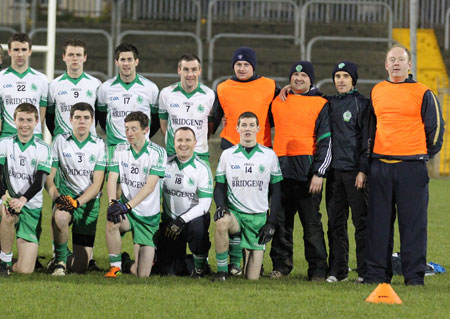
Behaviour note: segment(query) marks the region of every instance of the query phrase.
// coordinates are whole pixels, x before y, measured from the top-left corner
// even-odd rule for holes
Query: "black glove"
[[[121,222],[121,215],[129,214],[127,213],[131,212],[131,206],[127,203],[122,203],[116,200],[112,200],[109,205],[109,206],[107,210],[107,220],[112,222],[116,224]]]
[[[223,217],[224,217],[225,214],[229,214],[229,211],[225,208],[223,208],[219,206],[219,208],[218,206],[214,215],[214,220],[215,222]]]
[[[268,243],[273,238],[275,231],[275,227],[274,225],[270,223],[266,223],[259,231],[258,236],[259,237],[258,244],[263,245]]]
[[[179,235],[184,227],[185,223],[183,219],[181,217],[177,217],[177,218],[171,221],[167,227],[165,232],[165,236],[169,239],[176,240],[176,239]]]
[[[57,209],[66,211],[70,213],[71,214],[73,214],[74,210],[78,208],[80,206],[79,201],[75,199],[68,195],[60,195],[55,201],[55,202]]]

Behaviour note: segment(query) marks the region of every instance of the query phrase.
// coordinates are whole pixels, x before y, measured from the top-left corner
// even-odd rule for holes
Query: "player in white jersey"
[[[168,156],[175,155],[174,140],[174,132],[179,128],[185,126],[189,127],[195,132],[197,143],[195,149],[195,153],[203,159],[209,161],[208,146],[208,137],[212,132],[212,119],[210,115],[214,103],[215,93],[209,88],[198,81],[201,74],[201,60],[194,54],[182,55],[179,60],[178,67],[178,73],[180,77],[180,81],[161,90],[159,101],[159,114],[161,130],[165,137],[166,149]],[[211,126],[209,130],[209,122]]]
[[[153,82],[136,73],[136,68],[139,64],[138,51],[136,47],[127,43],[121,43],[115,50],[115,61],[116,65],[119,69],[119,74],[115,77],[108,80],[101,85],[98,94],[98,109],[106,118],[106,128],[108,151],[109,157],[115,145],[126,141],[126,136],[124,123],[124,119],[130,112],[141,111],[150,118],[152,126],[157,125],[156,131],[159,127],[157,102],[158,100],[158,88]],[[101,119],[99,118],[101,124],[103,125]]]
[[[132,230],[135,256],[136,261],[131,268],[131,272],[139,277],[146,277],[150,276],[155,250],[155,245],[153,241],[153,236],[159,227],[160,217],[160,180],[164,175],[167,159],[166,151],[161,147],[145,139],[149,129],[149,120],[146,114],[139,111],[128,114],[125,118],[125,130],[128,143],[120,143],[114,151],[113,157],[109,167],[109,173],[107,185],[108,196],[110,203],[107,213],[106,238],[111,269],[104,277],[118,277],[121,273],[121,234]],[[118,181],[121,191],[121,198],[117,198],[117,187]]]
[[[18,33],[11,36],[8,42],[8,53],[11,58],[11,66],[5,69],[0,72],[0,105],[2,124],[1,133],[1,137],[9,136],[17,133],[16,126],[13,118],[15,109],[19,104],[26,103],[30,103],[39,109],[39,115],[40,119],[35,128],[35,133],[42,138],[42,124],[45,118],[47,103],[48,86],[47,77],[43,74],[29,67],[29,58],[32,54],[31,45],[31,41],[27,35],[23,33]]]
[[[33,273],[37,257],[41,225],[41,213],[43,201],[42,189],[46,178],[50,171],[51,162],[50,147],[33,134],[35,127],[38,123],[39,119],[38,109],[33,105],[26,102],[18,106],[14,113],[14,118],[17,129],[17,134],[0,139],[0,168],[3,174],[0,183],[0,193],[2,197],[0,232],[1,251],[0,256],[0,275],[9,275],[10,271],[21,273]],[[12,249],[14,241],[14,232],[17,239],[18,258],[16,263],[12,266]]]
[[[169,157],[163,182],[163,214],[159,232],[160,236],[157,245],[157,262],[160,274],[181,275],[191,275],[195,277],[203,277],[208,271],[207,263],[208,251],[211,246],[208,229],[210,224],[210,217],[209,210],[213,195],[213,183],[211,171],[208,164],[193,153],[197,142],[194,131],[189,127],[180,127],[174,133],[174,144],[176,156]],[[194,269],[185,266],[186,248],[186,242],[193,255]]]
[[[51,173],[47,181],[47,190],[56,205],[52,217],[52,224],[55,252],[55,260],[51,275],[64,276],[67,268],[74,272],[85,272],[88,268],[89,259],[93,248],[100,203],[101,190],[103,183],[106,166],[106,153],[104,141],[89,132],[94,120],[94,109],[87,103],[81,102],[73,105],[70,112],[70,120],[73,132],[57,135],[52,146],[52,166]],[[72,227],[72,233],[73,255],[69,258],[68,241],[70,224]],[[59,188],[54,184],[55,175],[59,173]]]
[[[256,115],[250,112],[245,112],[239,116],[237,130],[240,135],[240,143],[224,151],[220,158],[216,173],[216,186],[214,190],[214,199],[216,203],[216,212],[214,216],[216,223],[215,239],[218,270],[215,279],[221,281],[226,280],[228,273],[227,261],[229,242],[229,234],[241,232],[241,247],[249,252],[244,273],[248,279],[255,280],[259,279],[265,244],[271,240],[275,231],[276,214],[281,210],[280,200],[281,196],[280,183],[282,176],[277,156],[274,151],[257,143],[256,135],[259,130],[259,124]],[[269,188],[271,196],[269,217],[267,217],[269,206]]]
[[[87,58],[86,46],[83,41],[76,39],[70,39],[64,43],[62,58],[66,65],[66,72],[52,81],[49,86],[48,99],[47,126],[54,137],[59,134],[71,132],[72,128],[70,120],[70,112],[71,108],[75,103],[84,102],[90,104],[95,109],[98,88],[101,84],[100,80],[88,74],[83,71],[83,66]],[[91,134],[96,135],[95,124],[91,126]]]

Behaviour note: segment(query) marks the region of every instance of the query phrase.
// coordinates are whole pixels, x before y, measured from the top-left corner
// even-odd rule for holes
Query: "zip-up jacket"
[[[345,171],[360,171],[368,174],[367,144],[368,132],[367,128],[370,100],[355,90],[346,94],[327,97],[330,104],[329,109],[330,126],[332,135],[332,168]]]
[[[371,93],[371,118],[372,122],[369,142],[372,150],[371,157],[392,160],[428,160],[440,151],[443,143],[444,123],[439,103],[436,97],[428,87],[413,80],[411,76],[404,82],[398,83],[384,81],[374,86]]]
[[[284,102],[278,97],[273,101],[271,110],[275,126],[274,150],[279,158],[281,170],[284,178],[288,178],[306,182],[314,175],[324,177],[329,168],[332,156],[331,152],[331,133],[330,133],[328,112],[329,106],[328,102],[316,88],[312,88],[309,92],[303,95],[298,95],[290,93]]]

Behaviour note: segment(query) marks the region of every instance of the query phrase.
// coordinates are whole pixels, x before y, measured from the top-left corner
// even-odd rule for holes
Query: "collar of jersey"
[[[10,66],[11,67],[8,67],[5,73],[5,74],[9,73],[13,73],[14,74],[20,78],[23,79],[21,78],[25,77],[28,73],[35,74],[31,68],[29,67],[28,66],[27,70],[22,73],[20,73],[16,71]]]
[[[349,92],[341,94],[339,92],[337,96],[340,97],[344,97],[348,95],[354,94],[355,93],[359,91],[355,88],[354,89],[349,91]]]
[[[190,165],[196,168],[196,166],[194,162],[195,154],[193,154],[193,155],[189,160],[184,163],[182,163],[176,156],[175,160],[177,164],[178,168],[180,171],[182,170],[186,167]]]
[[[90,132],[88,136],[84,141],[80,142],[73,134],[73,133],[68,136],[67,140],[72,139],[75,143],[80,149],[84,147],[84,145],[85,145],[90,141],[95,143],[95,140],[91,138],[91,134]]]
[[[122,81],[119,74],[118,74],[115,81],[110,85],[114,85],[118,84],[122,85],[126,90],[129,90],[135,83],[139,84],[143,86],[144,85],[139,78],[139,76],[137,73],[135,79],[131,82],[130,83],[126,83]]]
[[[76,85],[84,78],[88,79],[88,76],[87,76],[84,71],[78,78],[73,78],[69,76],[67,72],[65,72],[59,81],[67,80],[71,82],[75,85]]]
[[[136,152],[130,144],[129,149],[131,149],[131,151],[135,160],[137,160],[144,152],[148,153],[148,152],[147,148],[149,143],[147,140],[141,149],[139,153],[136,153]]]
[[[243,153],[246,158],[249,159],[254,155],[257,151],[262,153],[264,152],[260,149],[259,144],[256,144],[254,148],[248,153],[245,149],[241,144],[238,144],[238,146],[236,150],[232,153],[239,153],[239,152]]]
[[[33,134],[33,136],[28,142],[24,144],[19,140],[18,135],[15,135],[14,139],[14,143],[17,143],[19,147],[22,152],[24,151],[31,145],[35,146],[36,145],[34,140],[35,138]]]
[[[182,93],[186,98],[190,98],[198,92],[199,93],[206,94],[206,92],[202,89],[201,89],[200,84],[199,82],[197,88],[191,92],[186,92],[181,85],[181,82],[178,82],[177,86],[174,88],[172,92],[176,92],[178,91]]]

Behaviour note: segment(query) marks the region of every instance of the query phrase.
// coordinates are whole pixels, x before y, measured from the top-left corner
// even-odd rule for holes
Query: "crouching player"
[[[176,156],[169,157],[163,182],[163,213],[159,240],[157,246],[158,265],[161,274],[180,275],[186,274],[185,259],[187,242],[193,255],[194,264],[193,277],[203,277],[206,271],[208,251],[211,246],[208,229],[210,224],[209,210],[213,195],[211,171],[208,164],[193,154],[197,141],[194,131],[188,127],[180,127],[174,133],[174,145]]]
[[[39,120],[39,115],[36,107],[28,103],[22,103],[14,110],[14,122],[17,128],[17,134],[0,139],[0,193],[2,197],[0,232],[1,249],[0,256],[0,274],[6,276],[10,274],[11,270],[18,273],[30,273],[34,271],[38,250],[39,239],[41,231],[41,213],[43,202],[42,190],[47,176],[50,172],[51,161],[50,146],[32,134]],[[12,266],[12,249],[14,241],[14,230],[17,240],[18,259],[16,263]]]
[[[67,270],[80,273],[87,270],[94,243],[100,203],[101,190],[103,183],[106,166],[105,143],[99,138],[90,134],[90,130],[94,120],[94,110],[89,103],[80,102],[73,105],[70,112],[70,122],[73,128],[73,132],[58,135],[53,142],[52,151],[52,166],[51,173],[47,181],[47,191],[55,203],[52,219],[52,224],[55,252],[55,258],[52,275],[57,276],[64,276]],[[72,223],[72,233],[73,255],[69,257],[68,242],[68,231]],[[57,173],[59,177],[59,187],[57,188],[54,181]]]
[[[159,227],[160,217],[160,185],[159,180],[164,177],[167,155],[163,148],[145,139],[149,129],[149,118],[143,113],[138,111],[129,113],[125,118],[125,132],[128,143],[121,143],[117,145],[109,165],[109,172],[107,184],[107,190],[110,203],[107,212],[106,239],[111,267],[105,277],[116,277],[120,275],[122,266],[121,259],[121,234],[132,230],[135,256],[135,262],[131,267],[130,271],[138,277],[146,277],[150,276],[155,250],[155,245],[153,241],[153,236]],[[118,198],[118,182],[122,195]]]
[[[214,199],[217,207],[214,217],[216,224],[215,238],[218,269],[215,280],[226,280],[228,273],[227,257],[228,241],[229,235],[241,232],[241,247],[249,251],[249,257],[244,271],[247,278],[253,280],[259,279],[265,244],[271,240],[275,231],[276,213],[281,210],[280,197],[281,199],[280,183],[282,176],[277,156],[271,149],[256,143],[256,135],[259,130],[259,124],[256,114],[249,112],[245,112],[240,115],[237,126],[237,130],[240,135],[240,143],[224,151],[220,158],[216,173],[216,185],[214,191]],[[269,208],[269,189],[271,194],[270,215],[266,216]]]

